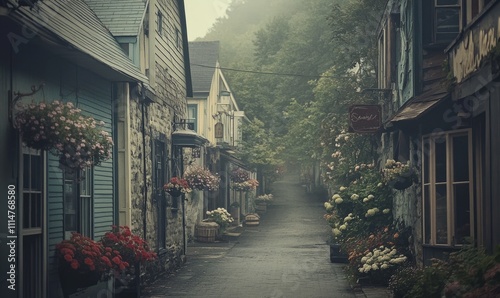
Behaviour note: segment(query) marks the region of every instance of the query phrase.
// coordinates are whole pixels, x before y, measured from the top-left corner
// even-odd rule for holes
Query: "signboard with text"
[[[378,131],[381,127],[382,123],[381,122],[381,105],[353,105],[349,107],[349,131],[359,133],[374,133]]]

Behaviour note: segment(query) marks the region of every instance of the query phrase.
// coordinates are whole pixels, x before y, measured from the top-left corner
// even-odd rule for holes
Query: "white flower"
[[[376,265],[378,264],[374,264],[370,267],[374,270],[378,270],[380,268]]]
[[[383,212],[384,214],[388,214],[390,211],[390,209],[386,208],[388,209],[384,209]]]
[[[377,187],[382,187],[383,185],[380,181],[377,185]]]
[[[374,199],[374,196],[370,194],[370,196],[369,194],[367,198],[370,200]]]
[[[363,200],[364,203],[368,202],[369,200],[366,196]]]
[[[369,217],[375,215],[375,210],[373,209],[369,209],[365,215],[365,217]]]
[[[347,189],[346,187],[342,186],[338,189],[341,191],[343,191]]]
[[[331,230],[333,231],[332,232],[334,236],[338,236],[342,233],[341,232],[339,229],[335,228]]]
[[[381,268],[382,269],[386,269],[390,267],[386,264],[382,264],[384,265],[381,265],[380,269]]]
[[[341,198],[339,194],[334,194],[332,197],[333,201],[334,200],[338,198]]]
[[[354,200],[358,200],[359,199],[359,195],[355,194],[353,194],[352,196],[351,194],[351,199]]]
[[[335,201],[336,204],[340,204],[344,201],[343,200],[342,198],[339,198],[335,199]]]
[[[344,224],[345,225],[342,225],[338,228],[342,231],[347,229],[347,226]]]

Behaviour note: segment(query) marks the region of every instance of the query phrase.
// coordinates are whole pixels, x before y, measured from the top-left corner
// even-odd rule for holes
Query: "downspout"
[[[146,116],[145,107],[145,102],[140,100],[141,108],[141,130],[142,136],[143,158],[143,181],[144,185],[143,192],[143,234],[144,239],[147,240],[147,204],[148,198],[147,193],[148,195],[147,178],[147,174],[146,145],[146,141],[145,114]]]
[[[182,204],[182,216],[183,236],[183,249],[184,255],[187,255],[187,246],[186,227],[186,211],[185,196],[184,192],[181,196]],[[180,150],[180,161],[181,159],[180,169],[181,173],[180,174],[181,178],[184,174],[183,157],[183,152],[182,147],[178,150]]]

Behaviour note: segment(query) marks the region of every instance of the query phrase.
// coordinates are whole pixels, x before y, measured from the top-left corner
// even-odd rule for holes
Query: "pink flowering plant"
[[[230,177],[231,183],[231,188],[238,191],[248,191],[255,190],[256,188],[259,184],[257,180],[253,179],[251,179],[249,174],[246,170],[239,168],[235,168],[231,173]]]
[[[211,173],[208,169],[202,167],[197,165],[191,165],[184,174],[184,178],[188,183],[191,189],[200,190],[217,191],[219,187],[220,181],[220,177]]]
[[[25,106],[21,106],[21,110],[16,114],[15,122],[15,126],[21,135],[24,143],[29,147],[40,150],[50,150],[55,149],[61,164],[73,169],[80,169],[94,165],[98,165],[103,161],[111,157],[113,142],[109,133],[102,129],[104,122],[99,123],[91,117],[82,115],[81,110],[75,107],[71,102],[65,103],[58,101],[54,101],[48,104],[43,102],[36,104],[33,103]]]
[[[176,177],[172,177],[169,181],[169,182],[164,185],[164,190],[169,193],[171,194],[178,193],[190,193],[192,190],[187,180],[182,178]]]

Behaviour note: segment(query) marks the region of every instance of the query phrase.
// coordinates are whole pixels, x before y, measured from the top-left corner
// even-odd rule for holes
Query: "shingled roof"
[[[202,41],[198,42],[189,42],[189,54],[191,66],[191,75],[193,86],[193,92],[196,93],[206,92],[207,95],[210,90],[212,79],[219,57],[219,41]]]
[[[146,8],[146,0],[84,0],[95,13],[101,21],[115,37],[124,36],[137,36],[143,20]]]
[[[45,41],[46,45],[51,47],[54,52],[65,58],[75,61],[87,68],[91,63],[95,71],[114,80],[130,80],[148,82],[148,78],[132,62],[124,53],[117,42],[111,34],[104,26],[95,14],[83,0],[52,0],[38,3],[36,9],[30,9],[22,8],[15,11],[11,16],[14,20],[27,27],[30,32],[37,32],[36,39],[40,38]],[[94,65],[97,60],[100,65]]]

